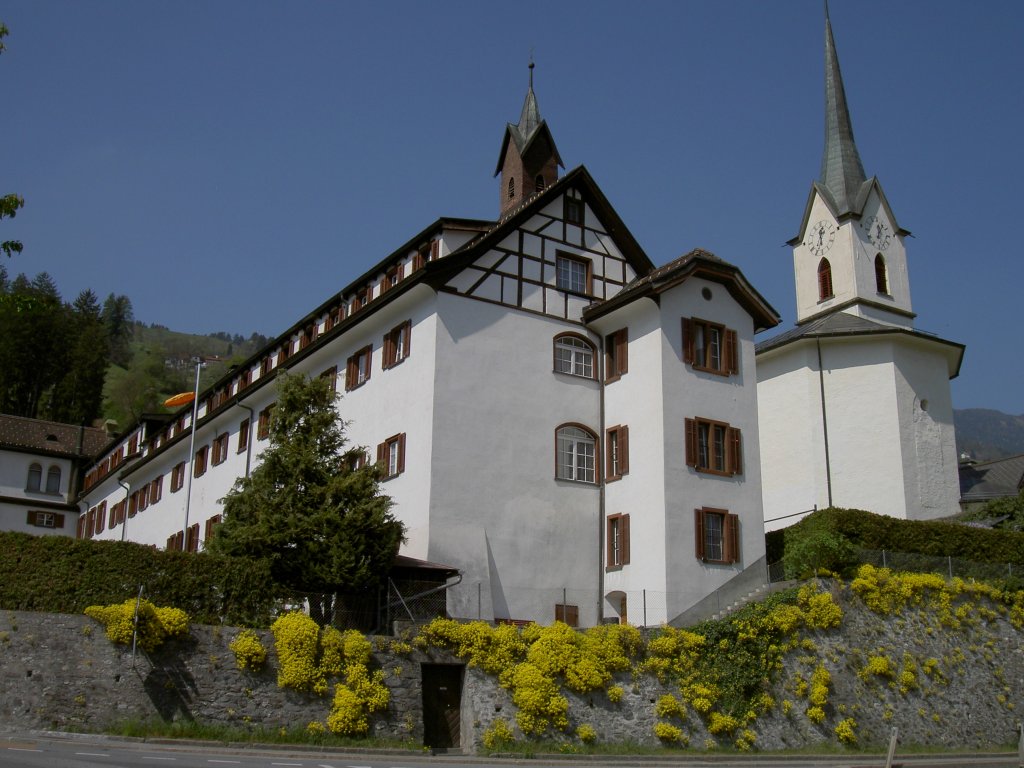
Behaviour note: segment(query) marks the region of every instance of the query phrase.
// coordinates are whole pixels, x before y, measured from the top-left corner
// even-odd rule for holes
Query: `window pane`
[[[558,431],[557,448],[557,478],[592,483],[596,481],[595,460],[595,441],[588,433],[581,429],[572,427],[566,427]]]
[[[46,492],[50,494],[56,494],[60,492],[61,473],[60,469],[54,466],[49,469],[47,476]]]
[[[593,374],[593,353],[590,347],[584,341],[570,337],[563,337],[556,340],[555,345],[555,368],[557,372],[590,378]]]
[[[719,561],[724,559],[723,550],[723,516],[718,514],[705,514],[704,519],[705,543],[705,556],[709,560]]]
[[[587,265],[582,262],[567,258],[557,257],[556,262],[556,284],[559,289],[582,293],[586,293],[587,285]]]
[[[32,464],[29,469],[27,481],[27,490],[32,491],[39,491],[40,489],[42,476],[42,469],[40,465],[36,464]]]
[[[721,471],[725,471],[725,428],[716,424],[714,427],[714,469]]]

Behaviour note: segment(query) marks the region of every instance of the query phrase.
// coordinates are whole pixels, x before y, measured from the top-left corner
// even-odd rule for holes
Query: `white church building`
[[[109,447],[85,476],[78,536],[129,540],[169,548],[200,549],[220,519],[220,498],[258,462],[275,397],[274,377],[279,369],[333,379],[350,441],[387,468],[383,486],[407,532],[402,555],[458,568],[462,579],[448,591],[448,613],[455,617],[591,625],[610,620],[650,626],[677,620],[721,588],[765,581],[765,520],[833,503],[907,517],[945,515],[958,501],[948,378],[955,374],[964,348],[913,330],[903,238],[876,179],[866,180],[853,144],[831,34],[826,26],[830,128],[823,178],[814,185],[794,248],[799,311],[797,328],[755,346],[755,334],[778,326],[779,316],[736,267],[700,249],[655,268],[584,166],[559,176],[561,158],[538,108],[531,81],[518,123],[506,126],[498,159],[500,206],[496,221],[441,218],[404,242],[199,396],[195,426],[190,405],[167,417],[144,419]]]
[[[763,490],[766,530],[787,527],[813,509],[832,506],[862,509],[903,519],[920,520],[951,516],[959,511],[959,486],[950,382],[959,372],[965,347],[914,329],[905,238],[911,234],[899,225],[876,177],[867,178],[856,146],[830,23],[826,17],[825,62],[825,144],[819,181],[813,183],[796,237],[792,238],[797,308],[796,327],[757,344],[757,371]]]

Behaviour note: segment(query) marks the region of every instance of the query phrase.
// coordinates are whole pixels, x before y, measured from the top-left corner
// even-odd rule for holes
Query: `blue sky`
[[[168,2],[8,0],[0,15],[11,31],[0,65],[3,99],[0,193],[19,192],[27,203],[15,220],[0,222],[0,235],[23,240],[26,252],[6,262],[9,273],[49,271],[67,300],[85,288],[130,296],[137,319],[185,331],[276,335],[439,216],[494,218],[498,208],[497,181],[492,177],[505,123],[518,119],[533,51],[537,98],[568,169],[584,164],[657,265],[700,246],[739,266],[791,326],[794,318],[792,259],[785,242],[796,233],[811,182],[818,175],[823,139],[823,3],[818,0],[695,2],[266,2],[258,0]],[[915,234],[907,243],[916,327],[968,345],[962,373],[953,384],[954,405],[1024,413],[1024,347],[1021,318],[1024,254],[1019,226],[1024,159],[1020,74],[1024,71],[1024,3],[1008,0],[975,3],[934,0],[831,0],[830,11],[856,136],[866,172],[879,177],[900,224]]]

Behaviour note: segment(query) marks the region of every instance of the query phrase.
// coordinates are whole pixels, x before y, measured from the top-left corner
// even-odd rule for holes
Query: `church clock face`
[[[814,255],[821,256],[825,254],[831,247],[835,238],[836,229],[832,222],[825,220],[820,220],[810,228],[805,244]]]
[[[866,233],[868,240],[876,247],[881,250],[885,250],[890,242],[891,236],[891,232],[887,224],[877,216],[870,216],[863,220],[862,226]]]

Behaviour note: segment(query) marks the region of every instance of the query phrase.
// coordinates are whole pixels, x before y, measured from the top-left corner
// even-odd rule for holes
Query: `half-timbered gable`
[[[581,323],[583,310],[594,303],[611,298],[633,280],[648,273],[654,267],[611,207],[585,168],[580,166],[554,185],[541,191],[477,242],[454,254],[456,258],[443,269],[443,290],[483,301]]]

